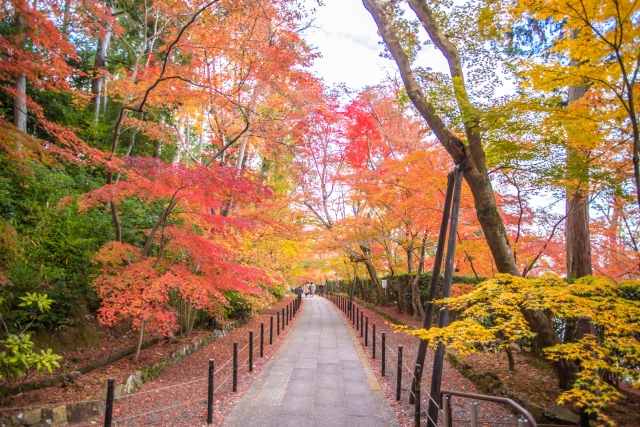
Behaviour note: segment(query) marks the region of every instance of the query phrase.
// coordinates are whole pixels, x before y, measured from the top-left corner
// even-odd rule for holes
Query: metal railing
[[[455,396],[504,404],[507,404],[517,411],[520,415],[518,422],[519,427],[537,427],[537,424],[533,416],[525,409],[511,399],[499,397],[469,393],[460,392],[445,390],[440,391],[439,400],[443,409],[443,419],[444,427],[452,427],[453,423],[452,413],[450,401],[450,396]],[[477,427],[479,422],[477,418],[477,402],[471,401],[471,418],[470,423],[471,427]]]

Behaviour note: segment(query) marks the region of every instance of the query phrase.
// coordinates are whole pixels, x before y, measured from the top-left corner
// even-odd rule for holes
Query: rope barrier
[[[232,376],[232,374],[229,374],[225,380],[221,383],[214,389],[214,393],[215,393],[229,380]]]
[[[205,398],[200,398],[198,399],[171,406],[135,415],[123,418],[113,420],[113,424],[120,422],[131,419],[140,417],[146,415],[164,411],[175,408],[199,402],[205,402],[208,400]]]
[[[231,357],[230,359],[226,361],[228,362],[226,362],[214,372],[214,375],[221,371],[221,370],[233,360]]]
[[[428,411],[426,411],[427,416],[429,420],[433,423],[433,425],[437,426],[439,424],[437,423],[429,416]],[[428,407],[428,401],[425,401],[423,398],[422,400]]]
[[[432,396],[421,387],[421,393],[423,393],[427,396],[428,396],[430,401],[433,402],[440,412],[444,413],[442,409],[439,405],[432,397]]]
[[[204,378],[202,379],[194,380],[187,382],[168,386],[157,388],[151,390],[140,392],[134,393],[116,398],[115,397],[113,401],[126,399],[132,397],[151,393],[155,393],[159,391],[171,388],[174,388],[195,383],[205,381],[208,379]]]
[[[238,366],[238,369],[242,367],[246,364],[248,363],[249,359],[247,358],[242,364]]]

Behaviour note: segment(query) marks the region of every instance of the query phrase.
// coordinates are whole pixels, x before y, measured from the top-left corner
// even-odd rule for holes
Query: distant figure
[[[315,292],[316,286],[314,283],[312,283],[309,285],[309,289],[311,296],[312,297],[313,297]]]
[[[305,295],[305,297],[308,297],[309,293],[309,287],[308,283],[305,283],[303,289],[303,291]]]
[[[324,289],[325,285],[324,284],[320,284],[319,287],[319,296],[324,296]]]

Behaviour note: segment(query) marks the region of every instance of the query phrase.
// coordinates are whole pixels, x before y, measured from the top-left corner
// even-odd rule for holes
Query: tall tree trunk
[[[141,323],[141,326],[139,334],[139,338],[134,359],[136,361],[138,360],[142,345],[143,341],[144,332],[145,326],[145,322],[144,319]]]
[[[385,0],[363,0],[364,6],[371,14],[377,25],[379,33],[396,63],[409,98],[456,164],[466,163],[467,167],[464,176],[472,192],[476,209],[476,214],[499,272],[519,275],[509,242],[507,234],[498,209],[495,197],[487,171],[481,135],[477,120],[477,113],[467,95],[461,59],[456,46],[442,33],[432,12],[425,0],[408,0],[409,5],[419,19],[434,45],[440,50],[448,61],[455,97],[462,115],[467,140],[467,144],[463,143],[445,124],[423,92],[411,68],[411,60],[400,43],[394,20],[396,2]],[[538,348],[542,349],[560,343],[559,338],[548,317],[540,310],[523,309],[523,314],[533,331],[537,333]],[[578,372],[574,361],[563,361],[555,363],[557,374],[561,379],[572,372]]]
[[[385,291],[382,287],[381,282],[377,274],[377,271],[371,259],[371,254],[370,249],[367,245],[361,244],[360,247],[363,255],[361,255],[360,262],[364,263],[371,281],[371,285],[376,293],[376,305],[388,305],[388,299]]]
[[[410,288],[411,290],[411,297],[412,313],[413,319],[417,317],[418,308],[415,302],[415,291],[413,285],[413,254],[411,246],[409,249],[405,248],[407,255],[407,265],[408,269],[407,269]]]
[[[21,73],[16,77],[15,86],[16,93],[14,97],[14,124],[21,132],[26,132],[27,128],[27,113],[26,90],[26,73]],[[18,35],[24,33],[26,28],[26,21],[24,16],[21,12],[16,12],[15,17],[15,24]]]
[[[92,81],[92,92],[94,96],[94,124],[97,125],[99,118],[101,103],[102,86],[103,78],[103,74],[106,69],[106,58],[111,36],[111,31],[108,31],[99,39],[94,64],[94,75]]]
[[[419,285],[421,277],[424,267],[424,262],[426,250],[426,236],[422,238],[422,243],[418,268],[416,274],[411,283],[412,291],[414,311],[414,318],[418,317],[423,318],[425,314],[424,308],[422,304],[421,295],[421,291]]]
[[[589,221],[588,165],[583,157],[570,145],[567,149],[567,168],[582,178],[586,178],[586,182],[581,181],[576,185],[567,188],[566,212],[566,258],[567,278],[577,278],[592,275],[591,248],[590,244]],[[568,93],[568,105],[572,104],[581,98],[588,90],[588,86],[571,86]]]
[[[70,21],[71,11],[70,12],[71,6],[71,0],[65,0],[65,3],[63,16],[62,33],[66,35],[68,35],[68,29]]]

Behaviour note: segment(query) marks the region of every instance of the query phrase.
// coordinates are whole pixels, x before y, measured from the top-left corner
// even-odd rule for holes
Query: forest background
[[[638,380],[639,345],[637,277],[640,272],[640,151],[638,74],[640,66],[639,8],[637,2],[553,1],[549,0],[441,2],[364,0],[364,6],[376,23],[384,49],[382,56],[396,71],[377,84],[360,89],[327,85],[309,69],[320,54],[305,42],[305,34],[313,25],[314,8],[295,0],[132,1],[10,1],[2,1],[0,36],[0,313],[2,317],[2,380],[7,385],[23,381],[28,368],[57,366],[53,352],[34,352],[30,332],[72,327],[93,314],[106,327],[126,323],[143,338],[144,332],[172,335],[244,310],[256,310],[281,296],[285,288],[310,280],[329,283],[353,279],[356,264],[367,277],[371,301],[384,306],[400,289],[382,290],[381,277],[405,277],[411,313],[418,318],[424,311],[420,275],[432,267],[448,173],[455,164],[466,165],[455,265],[457,274],[490,280],[475,288],[458,286],[460,317],[477,340],[498,340],[505,346],[525,340],[553,359],[561,387],[570,390],[567,400],[591,411],[600,411],[618,397],[615,383]],[[420,51],[430,44],[447,60],[444,72],[429,67]],[[528,287],[548,289],[532,298],[500,300],[505,294],[531,295]],[[589,312],[577,309],[586,301],[606,301]],[[550,307],[560,287],[569,303]],[[431,342],[456,340],[443,332]],[[27,354],[31,361],[26,368],[16,355]],[[565,278],[561,279],[538,279],[551,272]],[[489,292],[491,283],[512,288]],[[581,320],[593,333],[579,334]]]

